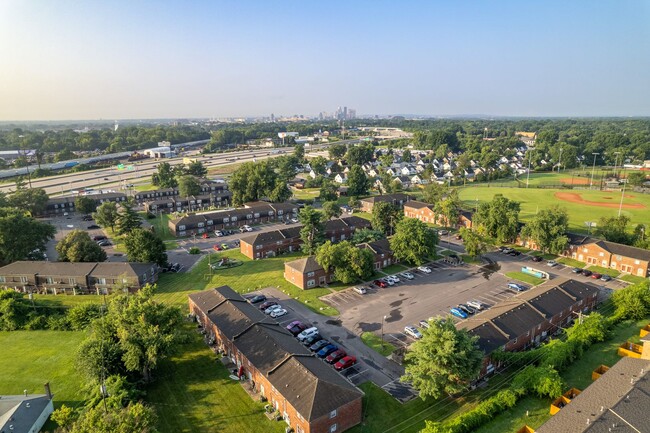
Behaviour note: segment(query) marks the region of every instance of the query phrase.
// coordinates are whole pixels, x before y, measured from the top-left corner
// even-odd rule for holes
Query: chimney
[[[48,399],[51,400],[52,400],[53,395],[52,395],[50,386],[49,382],[47,382],[44,384],[45,394],[46,394]]]

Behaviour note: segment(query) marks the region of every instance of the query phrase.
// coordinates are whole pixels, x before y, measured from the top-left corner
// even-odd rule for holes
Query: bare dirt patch
[[[583,199],[580,194],[575,193],[563,192],[555,192],[554,195],[557,199],[573,203],[591,206],[610,208],[618,208],[620,204],[616,203],[610,203],[596,202]],[[623,209],[644,209],[647,207],[645,205],[637,203],[633,204],[628,204],[624,203],[622,206]]]
[[[586,185],[590,184],[590,180],[589,178],[577,177],[568,177],[564,178],[561,178],[560,181],[561,183],[569,185]]]

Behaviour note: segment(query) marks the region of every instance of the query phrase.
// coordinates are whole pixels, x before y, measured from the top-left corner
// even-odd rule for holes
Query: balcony
[[[627,341],[621,345],[618,349],[618,356],[626,356],[634,358],[641,358],[642,351],[644,346]]]
[[[640,337],[642,338],[649,334],[650,334],[650,324],[648,324],[640,330]]]
[[[559,412],[562,408],[571,402],[575,397],[581,393],[581,391],[575,388],[571,388],[561,396],[552,402],[549,413],[550,415],[554,415]]]
[[[599,367],[592,371],[592,381],[594,381],[600,377],[602,375],[609,370],[609,367],[605,365],[600,365]]]

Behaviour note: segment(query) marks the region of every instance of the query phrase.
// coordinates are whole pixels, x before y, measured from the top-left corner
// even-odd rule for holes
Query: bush
[[[151,213],[152,212],[147,212],[146,214],[146,218],[149,219],[155,219],[156,217],[157,216]]]
[[[51,316],[47,318],[47,328],[51,330],[66,331],[72,330],[67,317],[62,315],[58,315],[56,316]]]
[[[555,398],[561,395],[564,387],[564,383],[558,372],[550,366],[536,367],[531,365],[527,367],[515,376],[512,382],[511,388],[522,395],[530,392],[534,392],[540,397],[546,397]]]
[[[68,315],[69,323],[72,329],[77,331],[85,329],[90,325],[93,320],[101,316],[101,310],[102,306],[95,304],[88,303],[84,304],[78,305],[69,310]]]
[[[615,319],[620,320],[630,319],[635,320],[640,320],[650,314],[650,282],[646,281],[631,285],[621,290],[615,292],[612,296],[612,300],[616,308],[615,313]]]
[[[201,253],[201,252],[200,248],[196,247],[192,247],[188,250],[189,254],[196,255]]]

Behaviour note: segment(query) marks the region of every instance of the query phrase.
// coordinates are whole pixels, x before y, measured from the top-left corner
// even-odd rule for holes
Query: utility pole
[[[601,154],[599,153],[592,153],[594,156],[592,171],[590,186],[590,189],[594,188],[593,187],[593,183],[595,168],[595,164],[597,155]]]
[[[616,173],[617,173],[617,167],[618,155],[621,153],[619,152],[614,152],[615,156],[616,154],[615,160],[614,171],[614,175],[617,179],[618,177]]]
[[[563,148],[561,146],[560,149],[558,165],[558,173],[560,173],[561,165],[561,160]]]
[[[622,216],[621,215],[622,207],[625,191],[627,181],[624,181],[622,191],[619,207],[618,213],[618,217]]]
[[[529,186],[530,169],[531,167],[531,157],[532,155],[530,149],[529,151],[529,161],[527,173],[527,177],[526,188],[530,187]]]
[[[383,328],[384,326],[384,322],[387,317],[388,316],[384,316],[386,315],[382,316],[381,331],[381,345],[383,350],[384,340],[384,332]]]

